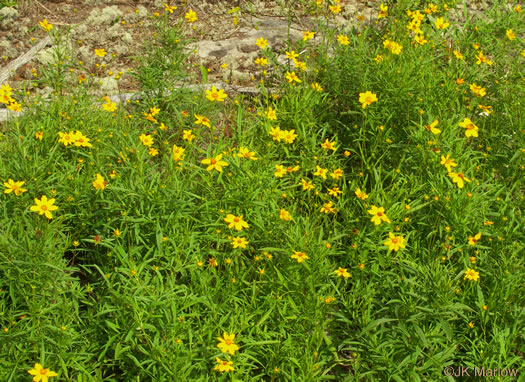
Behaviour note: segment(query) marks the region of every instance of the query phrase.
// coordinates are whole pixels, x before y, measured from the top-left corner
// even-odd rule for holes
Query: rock
[[[105,77],[101,79],[100,78],[101,86],[101,91],[106,94],[112,94],[117,92],[118,88],[118,84],[117,80],[113,77]]]
[[[0,42],[0,52],[2,52],[1,56],[5,56],[9,58],[13,58],[17,57],[18,53],[17,49],[13,46],[11,42],[6,40],[4,40]]]
[[[15,8],[9,7],[5,7],[0,9],[0,28],[6,30],[9,28],[16,27],[16,25],[13,25],[14,21],[18,18],[19,13],[18,12]]]
[[[124,15],[115,4],[114,6],[110,6],[105,8],[101,12],[96,8],[92,10],[87,20],[87,24],[96,25],[110,25]]]

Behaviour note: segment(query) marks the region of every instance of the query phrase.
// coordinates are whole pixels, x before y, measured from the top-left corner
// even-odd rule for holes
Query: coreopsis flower
[[[206,90],[206,98],[211,101],[224,102],[225,98],[229,97],[228,96],[224,91],[223,89],[217,90],[215,86],[214,87],[213,85],[211,90]]]
[[[12,98],[12,88],[7,84],[5,84],[0,86],[0,103],[7,104],[11,103],[13,99]]]
[[[382,2],[380,5],[380,9],[377,16],[377,19],[379,19],[387,17],[388,6],[385,6]]]
[[[336,15],[340,13],[342,10],[342,9],[341,5],[333,5],[329,6],[329,7],[332,13]]]
[[[473,246],[477,244],[477,243],[481,238],[482,234],[480,233],[478,233],[474,236],[469,236],[468,239],[468,245],[469,245]]]
[[[247,148],[241,147],[240,149],[239,147],[239,152],[237,155],[238,157],[253,160],[258,160],[258,159],[255,152],[251,151]]]
[[[390,251],[394,251],[396,252],[400,250],[398,249],[405,248],[405,238],[402,236],[404,235],[396,236],[391,232],[389,234],[389,238],[383,243],[387,246],[388,246]]]
[[[441,130],[436,128],[436,127],[439,122],[440,121],[436,120],[429,125],[425,126],[425,130],[426,129],[436,135],[441,133]]]
[[[450,23],[447,21],[442,17],[438,17],[435,22],[435,25],[437,29],[445,29],[450,26]]]
[[[363,105],[361,105],[364,110],[365,108],[373,103],[378,101],[377,95],[371,92],[372,91],[367,91],[364,93],[359,93],[359,102]]]
[[[334,213],[334,215],[337,211],[333,206],[333,202],[329,201],[324,203],[320,210],[321,213],[329,214],[330,213]]]
[[[238,345],[234,343],[235,335],[236,334],[227,334],[225,331],[222,338],[218,337],[219,342],[216,346],[220,349],[222,353],[228,353],[233,356],[235,352],[239,350],[239,346]]]
[[[315,32],[309,31],[302,31],[303,37],[303,41],[307,41],[315,37]]]
[[[286,143],[291,144],[294,142],[298,135],[296,134],[294,129],[290,130],[284,130],[280,131],[280,139],[281,139]]]
[[[93,187],[97,190],[104,190],[106,187],[108,183],[101,174],[97,173],[96,175],[96,179],[92,182]]]
[[[104,100],[107,102],[101,106],[106,111],[110,112],[114,112],[117,108],[117,104],[111,101],[108,97],[104,97]]]
[[[517,13],[521,13],[522,11],[522,9],[520,5],[519,4],[515,6],[514,9]]]
[[[337,150],[336,145],[336,141],[332,142],[328,139],[326,139],[321,145],[322,148],[326,150],[331,149],[329,150],[335,151]]]
[[[447,154],[447,156],[441,155],[441,160],[440,164],[444,165],[446,168],[448,172],[451,172],[452,171],[452,167],[456,167],[458,166],[454,158],[450,158],[450,154]]]
[[[193,130],[191,129],[187,130],[184,130],[183,133],[183,139],[190,143],[197,137],[193,134]]]
[[[298,263],[302,263],[304,261],[308,259],[310,259],[310,257],[306,255],[307,254],[303,252],[299,252],[294,250],[292,255],[291,256],[292,259],[296,259]]]
[[[327,188],[327,190],[330,196],[339,197],[340,194],[342,194],[342,192],[337,185],[332,188]]]
[[[262,57],[257,57],[259,58],[255,59],[254,63],[263,67],[268,65],[268,60],[266,58]]]
[[[207,165],[207,171],[215,170],[219,172],[223,172],[223,167],[228,166],[228,163],[222,160],[223,155],[219,154],[214,158],[207,158],[201,161],[201,164]]]
[[[192,23],[198,20],[197,15],[192,9],[189,9],[185,14],[185,19],[186,19],[188,23]]]
[[[456,82],[457,85],[462,85],[464,82],[465,81],[464,78],[457,78],[455,82]]]
[[[299,57],[299,53],[298,55],[294,50],[290,51],[285,51],[285,55],[287,59],[292,61],[295,62],[297,57]]]
[[[269,135],[271,135],[273,140],[275,140],[279,142],[282,140],[282,132],[279,126],[275,126],[277,127],[271,127],[270,130]]]
[[[233,363],[232,361],[222,360],[220,358],[216,358],[217,365],[215,366],[214,370],[221,372],[221,373],[226,372],[234,371]]]
[[[39,132],[35,132],[35,139],[37,139],[41,141],[42,141],[43,137],[43,132],[41,131],[37,131]]]
[[[478,128],[469,118],[465,118],[462,122],[459,123],[459,126],[464,128],[466,129],[465,134],[466,137],[478,137]]]
[[[467,268],[464,275],[464,279],[466,279],[474,281],[478,281],[479,279],[479,272],[475,271],[474,269],[468,268]]]
[[[290,212],[285,209],[281,209],[280,211],[279,218],[282,220],[286,221],[290,221],[292,220],[292,216],[291,216]]]
[[[204,126],[206,126],[209,128],[211,128],[210,120],[206,117],[200,115],[194,114],[194,116],[196,119],[194,123],[198,125],[201,124]]]
[[[373,215],[371,219],[372,222],[376,225],[380,225],[383,221],[388,223],[392,223],[391,222],[385,213],[385,211],[384,207],[378,207],[374,205],[372,205],[371,209],[367,211],[369,214]]]
[[[315,188],[315,185],[310,181],[303,179],[301,179],[301,184],[303,191],[306,191],[311,190]]]
[[[313,89],[317,92],[322,92],[323,90],[322,86],[318,83],[316,82],[311,84],[312,89]]]
[[[358,187],[355,191],[355,194],[359,199],[364,200],[368,199],[370,197],[366,193],[359,188]]]
[[[477,65],[480,65],[481,63],[485,63],[490,66],[491,65],[494,63],[491,60],[487,59],[484,55],[482,51],[479,51],[479,52],[476,56],[477,61],[476,62]]]
[[[330,177],[337,180],[341,178],[344,174],[343,170],[339,168],[330,173]]]
[[[36,197],[34,200],[36,205],[30,207],[30,211],[39,213],[39,215],[44,215],[48,219],[52,219],[52,211],[54,211],[58,209],[58,208],[55,204],[54,206],[55,199],[53,198],[48,200],[47,196],[43,195],[39,201]]]
[[[185,149],[176,145],[174,145],[172,151],[173,159],[177,162],[182,161],[184,156],[185,150]]]
[[[28,190],[21,187],[26,183],[23,181],[18,181],[16,182],[11,179],[8,179],[8,182],[4,182],[4,186],[7,188],[4,191],[5,194],[13,193],[17,196],[21,195],[22,193],[27,191]]]
[[[139,138],[143,145],[149,147],[153,145],[154,144],[154,140],[151,134],[141,134],[139,137]]]
[[[293,70],[291,73],[287,71],[285,75],[285,77],[288,81],[290,84],[294,84],[295,82],[300,83],[302,82]]]
[[[151,156],[156,156],[160,153],[159,152],[156,148],[152,147],[151,146],[148,150],[148,154]]]
[[[492,106],[487,106],[479,104],[478,103],[478,108],[484,111],[480,114],[484,114],[488,116],[488,115],[492,114],[493,110],[492,111]]]
[[[165,9],[165,11],[171,13],[169,14],[173,13],[173,11],[177,9],[177,6],[169,6],[168,4],[164,3]]]
[[[256,44],[259,48],[264,49],[267,47],[268,47],[268,42],[265,38],[261,37],[256,40]]]
[[[383,46],[388,49],[394,54],[399,55],[402,51],[403,46],[393,41],[387,39],[383,41]]]
[[[14,100],[13,98],[10,103],[9,103],[7,107],[9,110],[18,112],[22,111],[22,105]]]
[[[413,39],[415,43],[420,45],[424,45],[429,42],[426,40],[423,33],[415,33]]]
[[[316,171],[312,174],[315,176],[319,176],[325,179],[327,178],[326,175],[328,173],[328,169],[323,168],[317,165],[316,166]]]
[[[460,52],[456,50],[454,50],[453,53],[457,59],[462,60],[464,59],[464,57],[461,52]]]
[[[467,178],[466,178],[464,174],[460,172],[458,173],[453,172],[449,172],[448,175],[452,180],[453,182],[457,184],[458,188],[462,189],[464,186],[464,182],[470,182],[472,181]]]
[[[101,57],[105,57],[107,53],[104,48],[100,48],[102,49],[94,49],[94,52],[96,56]]]
[[[59,142],[64,144],[66,147],[74,142],[74,132],[70,131],[72,132],[63,133],[65,132],[59,132]]]
[[[76,130],[72,137],[73,142],[74,146],[79,147],[92,147],[92,144],[90,143],[90,139],[81,132]]]
[[[513,40],[515,39],[515,35],[512,29],[508,29],[507,31],[506,29],[506,35],[508,39],[512,41]]]
[[[271,106],[270,105],[265,113],[266,117],[270,120],[277,120],[277,113],[276,109],[275,109]]]
[[[346,279],[347,278],[352,277],[346,268],[339,267],[338,269],[334,271],[338,277],[342,277]]]
[[[349,45],[350,42],[348,37],[345,35],[340,34],[340,35],[337,36],[337,40],[341,45],[345,46]]]
[[[55,377],[58,375],[56,372],[52,371],[49,369],[43,368],[42,364],[36,363],[33,369],[29,370],[28,371],[29,374],[33,376],[33,381],[36,382],[48,382],[48,378]]]
[[[249,243],[244,237],[235,237],[233,238],[232,238],[230,243],[233,247],[234,249],[239,248],[246,248]]]
[[[243,215],[238,216],[238,217],[232,214],[227,214],[226,219],[225,217],[224,221],[229,224],[227,228],[234,228],[238,231],[240,231],[245,228],[249,228],[249,226],[247,222],[243,220]]]
[[[48,23],[47,19],[43,19],[45,20],[39,22],[39,24],[44,31],[49,32],[52,28],[53,30],[53,25],[49,23]]]
[[[275,165],[275,169],[274,176],[278,178],[282,178],[286,173],[287,175],[287,169],[282,165]]]

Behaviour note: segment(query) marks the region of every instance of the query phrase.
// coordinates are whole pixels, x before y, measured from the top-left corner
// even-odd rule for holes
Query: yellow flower
[[[155,156],[159,154],[159,152],[156,148],[152,147],[151,146],[148,150],[148,154],[152,156]]]
[[[183,160],[185,149],[176,145],[174,145],[172,150],[173,158],[174,160],[178,162]]]
[[[42,368],[44,367],[40,364],[36,363],[33,369],[29,370],[28,373],[33,376],[33,381],[38,382],[48,382],[48,378],[52,377],[56,377],[58,374],[55,372],[48,369]]]
[[[258,159],[255,152],[251,152],[248,148],[241,147],[240,149],[239,147],[239,152],[237,155],[238,157],[253,160],[258,160]]]
[[[347,278],[351,277],[350,273],[348,272],[346,268],[339,267],[338,269],[333,272],[336,273],[338,277],[342,277],[346,279]]]
[[[403,236],[404,235],[396,236],[391,232],[389,234],[389,238],[383,243],[388,246],[390,251],[397,251],[402,248],[406,248],[405,245],[405,240]]]
[[[478,108],[482,110],[487,115],[488,115],[492,114],[493,110],[492,111],[492,106],[487,106],[479,104],[478,103]],[[482,112],[481,114],[483,114]]]
[[[114,112],[117,108],[117,104],[113,102],[107,97],[105,97],[106,103],[102,105],[102,108],[106,111],[110,112]]]
[[[315,37],[315,32],[309,31],[302,31],[303,37],[303,41],[307,41]]]
[[[234,343],[235,334],[227,334],[225,331],[222,338],[218,337],[219,342],[217,346],[221,351],[223,353],[228,353],[233,356],[235,352],[239,350],[239,346],[238,345]]]
[[[201,124],[208,127],[209,128],[211,128],[210,121],[209,119],[205,117],[200,115],[194,114],[194,115],[196,119],[194,123],[198,125],[199,124]]]
[[[372,91],[367,91],[364,93],[360,93],[359,96],[359,101],[362,105],[362,108],[365,109],[365,108],[373,103],[378,101],[377,95],[371,92]]]
[[[275,140],[279,142],[282,140],[282,131],[281,131],[279,126],[275,127],[271,127],[270,130],[269,135],[271,135],[273,140]]]
[[[312,89],[313,89],[318,92],[322,92],[323,90],[322,86],[318,83],[316,82],[311,84]]]
[[[337,211],[333,206],[333,202],[329,201],[331,202],[325,202],[320,210],[321,213],[329,214],[330,213],[334,213],[334,215]]]
[[[450,158],[450,154],[446,154],[448,155],[446,157],[442,155],[441,156],[441,164],[445,166],[448,172],[451,172],[451,168],[453,167],[457,167],[458,166],[456,162],[455,164],[455,160],[454,158]]]
[[[107,53],[106,53],[105,49],[101,48],[103,49],[94,49],[95,55],[99,57],[105,57]]]
[[[27,191],[28,190],[21,187],[26,183],[23,181],[19,181],[15,182],[11,179],[8,179],[8,182],[4,182],[4,186],[7,188],[4,191],[5,194],[8,194],[12,192],[17,196],[21,195],[22,193]]]
[[[262,49],[265,49],[268,45],[268,41],[262,37],[261,37],[256,40],[256,45]]]
[[[49,32],[52,28],[53,30],[53,25],[47,22],[47,19],[42,20],[44,21],[39,22],[39,23],[43,30],[46,30],[44,31]]]
[[[263,67],[267,65],[268,65],[268,61],[267,59],[263,57],[258,57],[260,58],[255,59],[255,63],[258,65],[259,65]]]
[[[234,371],[233,363],[232,361],[222,360],[220,358],[216,358],[217,365],[215,366],[214,370],[216,370],[220,372],[227,372]]]
[[[282,178],[287,172],[287,169],[282,165],[275,165],[276,172],[275,170],[274,175],[274,176],[278,178]]]
[[[223,89],[217,90],[215,86],[214,87],[213,85],[211,90],[206,90],[206,98],[211,101],[224,102],[225,98],[229,97],[228,96],[224,91]]]
[[[515,37],[515,35],[512,29],[508,29],[506,32],[506,35],[508,39],[512,41]]]
[[[106,187],[108,183],[103,177],[102,175],[97,173],[96,175],[96,179],[92,182],[93,187],[97,190],[104,190]]]
[[[227,214],[226,219],[225,217],[224,221],[229,224],[227,228],[234,228],[238,231],[240,231],[245,228],[249,228],[249,226],[246,221],[243,220],[243,214],[238,217],[232,214]]]
[[[445,29],[450,26],[450,24],[449,22],[444,20],[443,17],[438,17],[435,22],[436,28],[439,29]]]
[[[476,245],[476,243],[480,240],[482,235],[481,233],[478,233],[474,236],[469,236],[468,239],[468,245],[472,245],[472,246]]]
[[[344,174],[342,169],[338,168],[339,169],[336,169],[332,172],[330,173],[330,177],[337,180],[338,179],[340,179]]]
[[[436,127],[439,122],[437,119],[430,124],[431,125],[425,126],[425,130],[426,129],[436,135],[441,133],[441,130],[436,128]]]
[[[41,131],[37,131],[39,132],[35,132],[35,138],[41,141],[43,138],[43,132]]]
[[[464,174],[462,173],[449,172],[448,175],[451,179],[452,177],[452,181],[457,184],[458,188],[462,189],[464,186],[464,181],[466,182],[470,182],[472,181],[467,178],[466,178]]]
[[[218,172],[222,172],[223,168],[223,167],[228,166],[228,162],[222,161],[223,154],[219,154],[214,158],[208,158],[201,161],[202,164],[207,165],[208,165],[207,170],[208,171],[210,171],[214,169],[218,171]]]
[[[285,51],[285,55],[288,60],[291,60],[295,62],[297,57],[299,57],[299,53],[298,55],[294,50],[290,51]]]
[[[150,134],[146,135],[147,134],[141,134],[139,137],[139,138],[144,146],[150,147],[151,146],[154,144],[154,140],[152,136]]]
[[[269,106],[268,109],[265,114],[266,114],[266,117],[270,120],[277,120],[277,118],[276,109],[272,108],[272,106]]]
[[[194,131],[191,129],[187,130],[184,130],[183,133],[183,139],[189,142],[190,143],[194,140],[196,136],[192,133]]]
[[[285,143],[292,144],[298,135],[296,134],[294,129],[290,130],[286,130],[280,131],[280,137]]]
[[[249,243],[244,237],[236,237],[231,239],[231,243],[230,243],[235,249],[238,248],[246,248]]]
[[[339,194],[342,194],[342,191],[338,188],[340,187],[334,186],[332,189],[328,188],[327,189],[328,192],[330,196],[339,197]]]
[[[462,60],[464,59],[464,57],[461,52],[460,52],[456,50],[454,50],[453,53],[457,59]]]
[[[166,12],[173,13],[173,11],[177,9],[177,6],[169,6],[168,4],[164,3],[165,9]]]
[[[372,215],[371,221],[376,225],[380,225],[382,221],[389,223],[391,223],[386,214],[384,213],[385,211],[384,207],[377,207],[374,205],[371,206],[373,207],[369,210],[367,212]]]
[[[329,6],[329,7],[332,12],[332,13],[337,14],[341,12],[342,10],[342,9],[341,5],[333,5]]]
[[[345,35],[340,34],[339,36],[338,34],[337,40],[341,45],[345,46],[349,45],[349,38]]]
[[[197,21],[197,15],[191,8],[190,10],[186,12],[185,17],[185,18],[189,24],[190,23]]]
[[[464,128],[466,129],[465,134],[466,137],[478,137],[478,128],[469,118],[465,118],[462,122],[459,123],[459,126]]]
[[[311,259],[303,252],[299,252],[294,250],[292,256],[291,254],[291,258],[296,259],[298,263],[302,263],[304,261],[308,259]]]
[[[22,109],[22,105],[14,100],[12,99],[10,103],[8,105],[8,109],[12,111],[15,111],[20,112]]]
[[[288,82],[292,84],[295,82],[300,83],[302,82],[293,71],[291,73],[287,71],[285,75],[285,77],[288,81]]]
[[[366,193],[359,188],[358,187],[355,191],[355,194],[359,199],[364,200],[368,199],[370,197]]]
[[[327,178],[326,175],[328,171],[328,169],[321,168],[320,166],[316,165],[316,171],[312,174],[315,176],[319,176],[325,179]]]
[[[330,149],[333,151],[336,151],[337,149],[335,145],[336,145],[336,142],[332,142],[328,140],[330,139],[326,139],[321,145],[322,148],[327,150]]]
[[[280,212],[280,216],[279,214],[280,219],[286,221],[290,221],[292,220],[292,216],[291,216],[290,212],[285,209],[281,209]]]
[[[378,13],[377,18],[379,19],[387,17],[388,6],[385,6],[382,2],[380,5],[380,9]]]
[[[310,181],[304,180],[306,179],[301,179],[301,183],[303,191],[305,191],[310,190],[315,188],[315,185]]]
[[[520,5],[519,4],[515,6],[514,9],[517,13],[521,13],[522,11],[522,9]]]
[[[465,272],[464,279],[472,280],[474,281],[478,281],[479,279],[479,272],[475,271],[474,269],[468,268],[467,268]],[[471,328],[473,326],[472,324]]]
[[[43,195],[39,201],[36,197],[34,200],[36,205],[30,207],[30,211],[39,213],[39,215],[43,215],[44,214],[46,218],[51,219],[53,217],[51,212],[56,210],[59,208],[55,205],[54,204],[55,200],[54,198],[47,200],[47,196]]]
[[[492,66],[493,62],[487,59],[484,55],[482,51],[480,51],[476,56],[477,61],[476,64],[479,65],[482,63],[485,63],[490,66],[491,64]]]

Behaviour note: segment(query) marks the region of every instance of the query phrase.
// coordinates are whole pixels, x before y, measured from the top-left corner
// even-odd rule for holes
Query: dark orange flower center
[[[379,211],[378,213],[377,211],[377,216],[381,217],[383,214],[383,213]]]
[[[218,162],[214,159],[211,159],[210,163],[213,165],[214,165]]]
[[[234,222],[238,223],[240,220],[238,217],[236,217],[232,220],[234,220]]]
[[[391,240],[393,244],[397,244],[398,243],[398,239],[396,238],[394,238]]]
[[[41,208],[41,210],[46,211],[47,210],[47,206],[46,205],[42,205]]]
[[[457,176],[462,179],[464,179],[464,175],[462,173],[458,173]]]
[[[229,339],[226,339],[225,342],[226,345],[232,345],[233,343],[233,341]]]
[[[43,368],[41,369],[40,370],[40,374],[42,375],[46,375],[47,373],[47,369]]]

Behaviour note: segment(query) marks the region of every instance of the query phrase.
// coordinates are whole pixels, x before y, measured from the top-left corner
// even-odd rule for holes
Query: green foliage
[[[289,60],[284,65],[270,48],[260,51],[274,69],[261,77],[260,94],[250,99],[230,93],[224,102],[212,101],[209,88],[194,91],[173,85],[193,76],[188,72],[191,29],[183,18],[175,22],[167,14],[159,18],[157,34],[134,73],[143,91],[142,99],[117,104],[88,95],[96,84],[77,80],[69,69],[84,70],[68,56],[64,31],[50,30],[57,45],[56,63],[43,72],[38,81],[56,90],[47,101],[24,99],[22,93],[9,95],[23,104],[26,113],[2,126],[0,141],[0,178],[9,192],[11,179],[27,191],[1,194],[0,213],[0,381],[30,380],[28,372],[36,362],[58,373],[57,380],[74,381],[196,380],[305,381],[335,380],[416,381],[454,380],[443,375],[444,368],[523,369],[524,334],[523,183],[523,43],[506,37],[507,29],[523,37],[522,16],[505,5],[495,5],[480,19],[455,20],[438,3],[439,14],[429,14],[420,26],[428,43],[417,45],[406,29],[414,3],[389,4],[388,15],[373,27],[342,31],[333,26],[330,10],[301,2],[319,16],[316,41],[289,42],[288,51],[300,52],[308,70],[302,71]],[[31,208],[44,196],[55,199],[51,220]],[[217,345],[224,334],[234,334],[239,351],[222,353]],[[477,126],[478,136],[468,137],[460,125],[467,117]],[[376,226],[371,219],[373,206],[383,207],[387,218]],[[232,214],[250,225],[239,231],[227,222]],[[216,371],[217,359],[233,362],[233,372]],[[370,90],[378,100],[363,106],[359,95]],[[386,39],[404,46],[399,56],[388,49]],[[450,20],[451,26],[443,30],[435,28],[437,16]],[[195,82],[208,83],[208,70],[201,66]],[[442,161],[447,154],[458,164],[447,171]],[[488,93],[480,98],[469,87],[475,83]],[[476,64],[481,50],[494,64]],[[464,185],[460,188],[451,173],[463,173]],[[393,239],[404,241],[405,248],[394,250]],[[347,46],[336,42],[340,34],[349,37]],[[235,239],[244,238],[248,243],[235,248]]]

